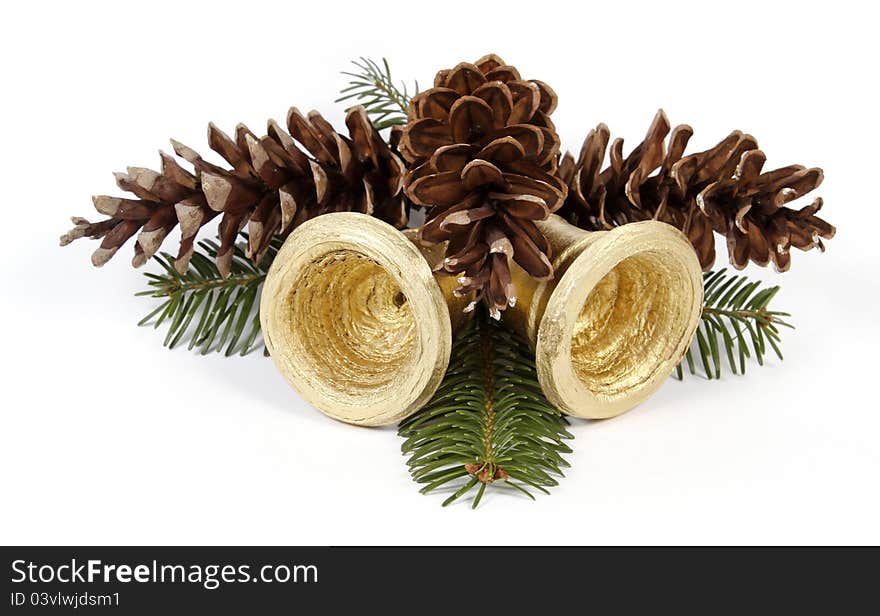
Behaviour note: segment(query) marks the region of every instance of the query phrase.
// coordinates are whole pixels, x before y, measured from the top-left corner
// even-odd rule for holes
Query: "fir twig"
[[[769,304],[779,290],[778,286],[761,288],[760,281],[749,281],[746,276],[731,276],[724,269],[703,274],[705,295],[703,312],[694,339],[683,360],[677,367],[676,374],[679,379],[683,379],[685,362],[691,375],[697,372],[695,357],[699,357],[702,369],[708,379],[720,378],[723,362],[722,354],[726,356],[728,366],[734,374],[744,374],[746,369],[746,359],[754,356],[759,365],[763,365],[768,345],[779,358],[783,358],[780,346],[780,327],[794,328],[785,319],[790,313],[771,310]]]
[[[472,505],[476,509],[487,487],[500,485],[521,492],[534,499],[533,490],[547,493],[547,488],[557,485],[557,479],[568,464],[562,455],[572,451],[563,441],[574,437],[566,430],[567,421],[543,396],[535,374],[534,359],[525,343],[517,337],[503,324],[488,319],[480,312],[458,337],[453,349],[449,368],[441,386],[433,398],[423,409],[400,424],[399,435],[406,439],[402,446],[403,453],[409,456],[408,465],[415,481],[424,485],[420,492],[427,493],[443,487],[456,490],[442,503],[447,505],[476,489]]]
[[[193,254],[187,273],[181,274],[174,269],[174,257],[164,252],[154,257],[164,270],[161,274],[146,273],[149,289],[136,294],[162,299],[161,304],[140,321],[139,325],[153,324],[156,329],[164,322],[170,324],[163,344],[172,349],[189,335],[189,349],[198,348],[203,355],[213,350],[220,351],[225,347],[225,356],[239,352],[242,356],[256,348],[260,332],[259,309],[260,292],[269,267],[282,243],[281,239],[276,237],[272,242],[261,264],[256,267],[245,255],[242,245],[235,245],[230,276],[224,280],[214,261],[218,247],[214,241],[201,241]]]
[[[411,98],[407,84],[401,81],[401,88],[397,87],[392,79],[389,65],[386,59],[382,58],[382,65],[372,60],[361,57],[359,61],[351,61],[358,70],[354,72],[345,71],[341,73],[350,77],[349,85],[340,91],[341,96],[335,102],[350,101],[355,105],[363,105],[377,130],[405,123],[408,107]],[[418,94],[418,82],[415,82],[414,94]]]

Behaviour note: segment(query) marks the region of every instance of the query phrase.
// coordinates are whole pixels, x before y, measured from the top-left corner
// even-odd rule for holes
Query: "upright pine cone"
[[[813,247],[824,248],[820,238],[831,239],[835,228],[815,215],[822,206],[821,198],[797,211],[783,205],[815,189],[823,179],[822,169],[791,166],[762,173],[765,156],[752,136],[735,131],[711,149],[686,156],[684,150],[693,132],[689,126],[679,125],[670,131],[670,125],[662,109],[656,115],[643,142],[625,159],[622,154],[623,139],[615,139],[610,148],[610,166],[600,172],[610,136],[608,128],[602,123],[588,134],[577,162],[567,153],[560,165],[559,174],[570,187],[568,198],[560,213],[579,226],[593,230],[605,229],[639,220],[655,219],[670,223],[682,230],[692,242],[704,270],[708,270],[715,262],[715,242],[713,231],[727,237],[731,263],[741,270],[750,260],[763,266],[772,261],[779,272],[790,268],[790,246],[809,251]],[[669,133],[668,147],[664,141]]]
[[[407,212],[402,188],[405,167],[376,131],[362,107],[355,107],[345,117],[350,137],[339,135],[317,111],[304,116],[294,107],[288,115],[289,134],[273,121],[268,122],[268,135],[259,138],[244,125],[238,125],[234,141],[211,123],[208,129],[209,146],[233,167],[229,170],[204,161],[196,151],[172,140],[175,153],[193,165],[195,175],[179,165],[173,157],[161,152],[162,172],[132,167],[116,176],[118,187],[133,194],[137,199],[97,196],[92,199],[97,210],[111,218],[93,224],[82,218],[73,218],[75,227],[61,238],[62,246],[82,236],[103,240],[91,259],[96,267],[105,264],[127,240],[137,233],[133,266],[139,267],[157,251],[167,234],[179,224],[182,240],[176,261],[177,271],[186,272],[198,230],[220,214],[217,268],[228,277],[236,237],[247,223],[249,232],[248,257],[259,262],[275,234],[286,236],[300,223],[324,212],[353,211],[372,214],[399,228],[406,226]]]
[[[476,290],[477,296],[470,309],[482,298],[494,317],[516,301],[507,258],[511,258],[536,279],[545,280],[553,276],[547,241],[533,221],[545,219],[563,203],[568,187],[555,175],[559,154],[559,138],[549,118],[557,103],[556,94],[543,82],[522,80],[518,71],[494,55],[488,55],[473,64],[464,63],[436,75],[434,87],[412,98],[407,122],[398,135],[400,152],[411,165],[405,180],[405,192],[415,204],[430,208],[419,239],[428,246],[448,241],[441,270],[450,274],[462,274],[456,292],[462,296]]]

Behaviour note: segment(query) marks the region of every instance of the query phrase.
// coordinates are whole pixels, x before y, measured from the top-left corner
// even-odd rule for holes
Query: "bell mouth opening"
[[[313,373],[320,375],[326,387],[353,397],[364,395],[381,395],[398,383],[401,375],[410,372],[416,362],[418,343],[415,317],[409,301],[395,277],[369,256],[352,249],[338,249],[320,255],[304,266],[288,292],[283,309],[289,317],[288,326],[282,330],[283,345],[289,355],[296,357]]]
[[[691,319],[693,292],[691,273],[678,257],[666,251],[648,251],[629,256],[618,263],[595,284],[580,310],[571,334],[571,366],[579,382],[597,397],[608,398],[623,396],[654,379],[659,371],[666,371],[670,362],[679,361],[683,338],[692,336]]]

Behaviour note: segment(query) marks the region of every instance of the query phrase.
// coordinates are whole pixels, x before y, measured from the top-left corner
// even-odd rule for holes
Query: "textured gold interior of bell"
[[[401,374],[406,373],[414,361],[417,347],[415,321],[409,303],[393,276],[371,258],[352,250],[338,250],[324,254],[313,261],[301,271],[286,300],[290,326],[283,333],[291,349],[288,356],[300,358],[332,388],[356,395],[368,392],[376,393],[387,387]]]
[[[588,389],[597,395],[614,396],[639,385],[654,375],[644,367],[655,368],[676,352],[681,332],[687,329],[688,311],[682,298],[688,298],[692,294],[688,274],[674,257],[662,252],[645,252],[630,257],[617,264],[593,289],[584,304],[573,331],[571,349],[571,360],[575,373]]]

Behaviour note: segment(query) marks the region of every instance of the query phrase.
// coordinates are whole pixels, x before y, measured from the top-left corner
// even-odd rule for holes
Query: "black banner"
[[[545,611],[567,607],[582,611],[610,603],[618,610],[649,606],[714,608],[736,606],[750,610],[773,606],[789,608],[803,600],[814,609],[824,604],[836,612],[873,587],[872,568],[860,569],[851,565],[869,555],[866,551],[850,560],[832,560],[832,551],[599,548],[490,548],[468,547],[417,548],[264,547],[0,547],[3,570],[2,614],[68,613],[103,614],[244,614],[293,613],[306,608],[312,613],[334,613],[339,610],[402,612],[436,611],[472,613],[477,606],[513,606],[518,614],[531,604]],[[833,592],[835,575],[844,584],[842,592]]]

